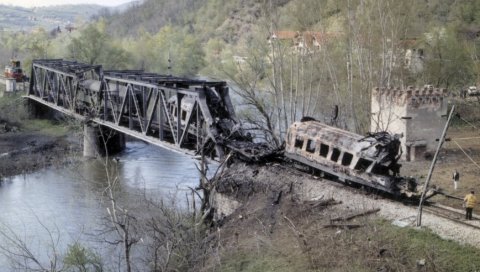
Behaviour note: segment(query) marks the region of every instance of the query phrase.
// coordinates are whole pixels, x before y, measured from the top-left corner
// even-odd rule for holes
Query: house
[[[77,28],[71,23],[68,23],[64,28],[70,33]]]
[[[327,43],[334,38],[338,37],[338,33],[329,33],[310,31],[306,31],[302,32],[298,31],[275,31],[267,38],[269,45],[276,41],[284,42],[291,47],[293,52],[301,54],[311,54],[320,49]]]

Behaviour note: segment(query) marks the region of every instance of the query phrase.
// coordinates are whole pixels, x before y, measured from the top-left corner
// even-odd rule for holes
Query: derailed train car
[[[412,178],[399,177],[399,171],[401,166],[398,162],[401,154],[399,135],[393,135],[383,132],[363,136],[315,121],[294,122],[290,127],[287,136],[285,151],[287,157],[334,177],[341,181],[363,185],[396,195],[412,196],[417,190],[417,182]]]

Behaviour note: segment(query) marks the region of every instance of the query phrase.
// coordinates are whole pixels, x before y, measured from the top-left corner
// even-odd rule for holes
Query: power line
[[[476,167],[480,169],[480,165],[476,162],[475,162],[471,156],[467,154],[467,153],[460,145],[456,140],[467,140],[476,139],[480,139],[480,137],[467,137],[463,138],[456,138],[451,140],[457,145],[457,146],[465,155]],[[476,129],[478,129],[475,125],[463,118],[458,114],[455,116],[457,117],[472,127]]]
[[[480,170],[480,165],[475,162],[465,151],[454,139],[453,141],[459,148],[469,159],[472,163],[476,165],[478,169],[479,168]]]
[[[469,125],[476,129],[478,129],[476,126],[460,116],[461,115],[457,114],[456,117],[460,118],[460,119]]]

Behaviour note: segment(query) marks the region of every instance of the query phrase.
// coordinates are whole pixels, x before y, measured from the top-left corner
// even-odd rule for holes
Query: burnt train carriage
[[[397,163],[400,156],[400,142],[398,136],[385,133],[370,134],[366,137],[360,135],[323,124],[317,121],[307,121],[305,122],[296,122],[291,125],[288,132],[285,151],[285,155],[289,158],[324,172],[346,182],[352,182],[381,190],[393,194],[410,194],[416,190],[416,182],[411,179],[406,179],[397,175],[401,166]]]

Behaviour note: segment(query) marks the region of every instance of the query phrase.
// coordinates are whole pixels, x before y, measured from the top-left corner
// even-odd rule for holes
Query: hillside
[[[239,1],[229,0],[222,1],[218,0],[146,0],[133,5],[121,14],[116,13],[111,16],[107,16],[112,34],[122,36],[136,36],[141,29],[153,34],[166,25],[179,26],[197,34],[206,39],[218,36],[225,37],[234,37],[232,41],[237,41],[242,36],[249,34],[250,29],[244,26],[257,24],[260,20],[270,19],[274,22],[270,26],[271,30],[278,29],[285,29],[297,31],[308,30],[332,29],[339,28],[338,24],[345,20],[349,9],[354,11],[361,8],[361,3],[353,0],[350,7],[345,1],[324,0],[320,1],[310,0],[305,1],[293,0],[275,0],[267,1],[243,0]],[[405,1],[404,10],[397,10],[411,21],[410,30],[406,35],[411,37],[421,34],[427,27],[435,25],[473,27],[479,24],[476,14],[478,10],[478,4],[450,0],[436,1]]]
[[[93,16],[99,13],[105,7],[98,5],[65,5],[31,8],[27,8],[5,5],[0,5],[0,29],[6,31],[31,31],[32,29],[41,27],[47,30],[49,30],[59,26],[63,27],[70,22],[75,22],[79,20],[87,21]]]
[[[107,17],[109,23],[109,27],[113,34],[119,36],[135,36],[142,30],[155,34],[158,30],[167,25],[177,26],[181,28],[185,28],[188,32],[197,34],[205,41],[215,37],[220,37],[227,41],[234,42],[238,40],[242,35],[248,33],[253,25],[264,16],[262,9],[266,7],[261,1],[249,0],[233,1],[229,0],[225,1],[213,0],[147,0],[140,4],[135,5],[121,14],[116,14]],[[292,0],[276,0],[270,2],[274,10],[282,7]]]

